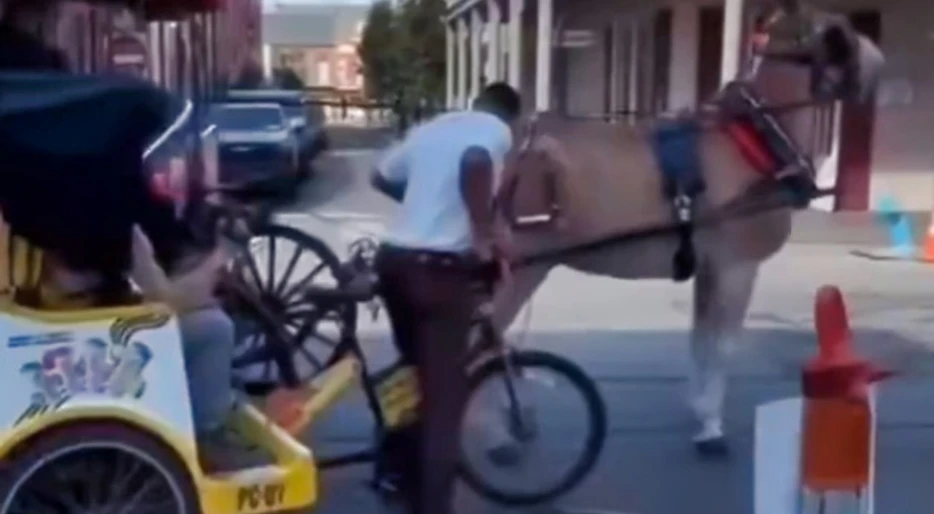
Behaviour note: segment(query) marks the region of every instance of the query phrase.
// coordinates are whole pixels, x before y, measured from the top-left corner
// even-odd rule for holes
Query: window
[[[318,86],[328,86],[331,84],[330,69],[330,63],[326,60],[319,60],[317,64]]]

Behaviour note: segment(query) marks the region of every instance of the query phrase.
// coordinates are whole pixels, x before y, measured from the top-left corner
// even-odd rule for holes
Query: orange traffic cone
[[[934,211],[932,214],[925,237],[921,256],[920,257],[923,262],[934,262]]]
[[[872,444],[874,416],[869,398],[869,385],[892,375],[889,371],[881,370],[854,353],[846,308],[840,290],[833,286],[823,286],[818,292],[815,304],[815,326],[818,338],[819,354],[806,365],[802,378],[803,394],[805,400],[802,439],[801,486],[814,493],[823,494],[834,491],[856,492],[865,489],[869,484],[873,455]]]

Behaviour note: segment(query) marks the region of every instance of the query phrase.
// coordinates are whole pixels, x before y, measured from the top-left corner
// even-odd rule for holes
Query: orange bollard
[[[802,439],[801,485],[805,490],[818,494],[840,491],[853,493],[862,491],[869,485],[873,455],[873,413],[869,398],[869,385],[893,375],[856,355],[852,346],[852,337],[845,305],[840,290],[833,286],[823,286],[817,293],[815,304],[815,324],[819,348],[818,355],[805,366],[802,378],[804,405]]]

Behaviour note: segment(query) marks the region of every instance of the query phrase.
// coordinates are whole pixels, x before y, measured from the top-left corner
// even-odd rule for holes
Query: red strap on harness
[[[773,175],[777,170],[777,163],[767,148],[749,124],[741,122],[727,123],[724,130],[731,138],[744,158],[759,172],[766,175]]]

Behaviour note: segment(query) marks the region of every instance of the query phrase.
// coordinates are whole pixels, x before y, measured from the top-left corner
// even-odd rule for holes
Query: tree
[[[417,105],[437,103],[443,97],[445,80],[446,34],[443,18],[446,9],[445,0],[409,0],[396,10],[388,1],[380,1],[374,4],[369,12],[358,50],[361,61],[368,97],[399,105],[400,109],[411,110]]]
[[[368,13],[364,29],[357,50],[361,61],[367,97],[382,101],[389,101],[398,92],[402,65],[401,42],[397,28],[396,13],[388,0],[381,0],[373,4]]]
[[[410,0],[403,5],[398,16],[397,25],[401,40],[401,51],[404,61],[409,67],[410,84],[407,84],[410,93],[405,96],[412,102],[432,104],[440,101],[444,94],[445,87],[446,49],[446,32],[443,19],[446,9],[445,0]]]
[[[304,89],[305,85],[303,81],[295,71],[292,68],[285,67],[281,68],[278,68],[273,71],[274,83],[280,88],[284,89],[299,90]]]

